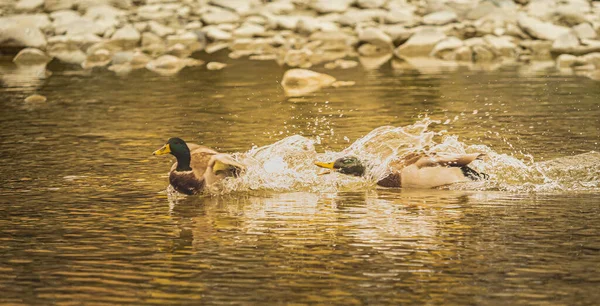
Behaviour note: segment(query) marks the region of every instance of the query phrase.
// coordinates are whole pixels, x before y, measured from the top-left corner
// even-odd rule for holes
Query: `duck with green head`
[[[229,155],[220,153],[210,148],[186,142],[179,138],[170,138],[164,146],[153,152],[153,155],[161,155],[172,154],[177,160],[173,165],[169,174],[169,181],[171,186],[178,192],[189,195],[197,194],[226,177],[237,177],[244,170],[244,166],[236,161]]]
[[[378,181],[377,184],[384,187],[428,188],[438,187],[455,183],[473,180],[478,180],[487,178],[487,174],[479,173],[467,166],[473,161],[481,158],[485,155],[481,153],[465,154],[452,154],[448,153],[426,154],[418,154],[410,154],[391,163],[389,167],[390,173],[388,176]],[[365,175],[366,168],[360,160],[354,156],[346,156],[331,162],[315,162],[316,166],[333,170],[348,175],[361,176]]]

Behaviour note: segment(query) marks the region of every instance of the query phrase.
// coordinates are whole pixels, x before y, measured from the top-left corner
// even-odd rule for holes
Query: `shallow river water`
[[[120,78],[107,71],[84,72],[72,67],[51,64],[52,77],[39,80],[39,71],[23,71],[5,60],[0,63],[0,153],[0,304],[323,304],[358,305],[363,304],[594,305],[600,297],[600,152],[600,85],[591,80],[528,67],[505,67],[495,70],[421,71],[386,68],[323,71],[345,81],[356,81],[355,86],[325,89],[302,98],[286,98],[279,84],[285,70],[270,62],[233,61],[223,71],[208,71],[203,67],[189,68],[170,78],[139,70]],[[437,152],[485,152],[487,157],[472,166],[490,175],[489,181],[457,185],[437,190],[383,189],[373,184],[387,157],[416,148]],[[242,178],[225,181],[219,193],[186,197],[167,192],[167,173],[174,158],[150,155],[169,138],[176,136],[230,153],[249,166]],[[373,177],[357,178],[323,173],[312,165],[316,159],[336,157],[343,150],[371,158]],[[47,102],[23,102],[33,92],[47,96]]]

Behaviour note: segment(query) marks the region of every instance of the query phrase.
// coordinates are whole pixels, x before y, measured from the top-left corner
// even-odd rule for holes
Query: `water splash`
[[[400,127],[385,126],[375,129],[340,152],[329,151],[319,154],[315,148],[315,140],[298,135],[290,136],[270,145],[253,148],[247,152],[233,155],[237,160],[247,166],[245,173],[238,178],[226,179],[218,189],[220,193],[245,192],[256,190],[283,191],[310,191],[327,192],[349,190],[364,190],[376,188],[376,182],[389,174],[389,164],[412,153],[485,153],[484,159],[475,161],[469,165],[474,170],[488,174],[489,180],[456,184],[443,188],[462,190],[494,190],[518,192],[600,191],[600,153],[592,152],[545,162],[535,162],[533,157],[526,155],[524,159],[496,152],[484,144],[469,145],[460,141],[457,136],[448,134],[444,131],[433,131],[430,126],[441,122],[425,118],[411,125]],[[333,161],[341,156],[355,155],[366,165],[367,171],[365,177],[354,177],[333,172],[329,173],[313,165],[315,161]]]

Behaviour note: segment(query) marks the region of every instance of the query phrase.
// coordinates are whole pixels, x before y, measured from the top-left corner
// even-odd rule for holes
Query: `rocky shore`
[[[553,66],[567,73],[576,73],[600,80],[600,3],[587,0],[283,0],[276,1],[242,0],[21,0],[0,2],[0,54],[16,54],[13,61],[18,65],[45,65],[54,59],[69,64],[80,65],[84,70],[102,66],[120,75],[142,67],[163,75],[175,74],[185,67],[205,64],[191,56],[197,52],[212,53],[227,49],[231,59],[247,57],[251,60],[273,60],[288,67],[308,68],[320,65],[328,69],[348,69],[360,64],[367,69],[375,69],[391,61],[394,68],[427,66],[446,67],[469,66],[490,63],[527,63],[535,61],[552,61]],[[207,65],[208,70],[226,69],[223,63],[212,62]]]

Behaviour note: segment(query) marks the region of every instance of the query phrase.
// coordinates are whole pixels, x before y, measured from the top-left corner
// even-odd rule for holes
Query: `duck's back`
[[[400,175],[401,186],[408,188],[432,188],[461,182],[470,181],[464,174],[460,167],[447,167],[441,166],[420,168],[415,165],[411,165],[402,169]]]

